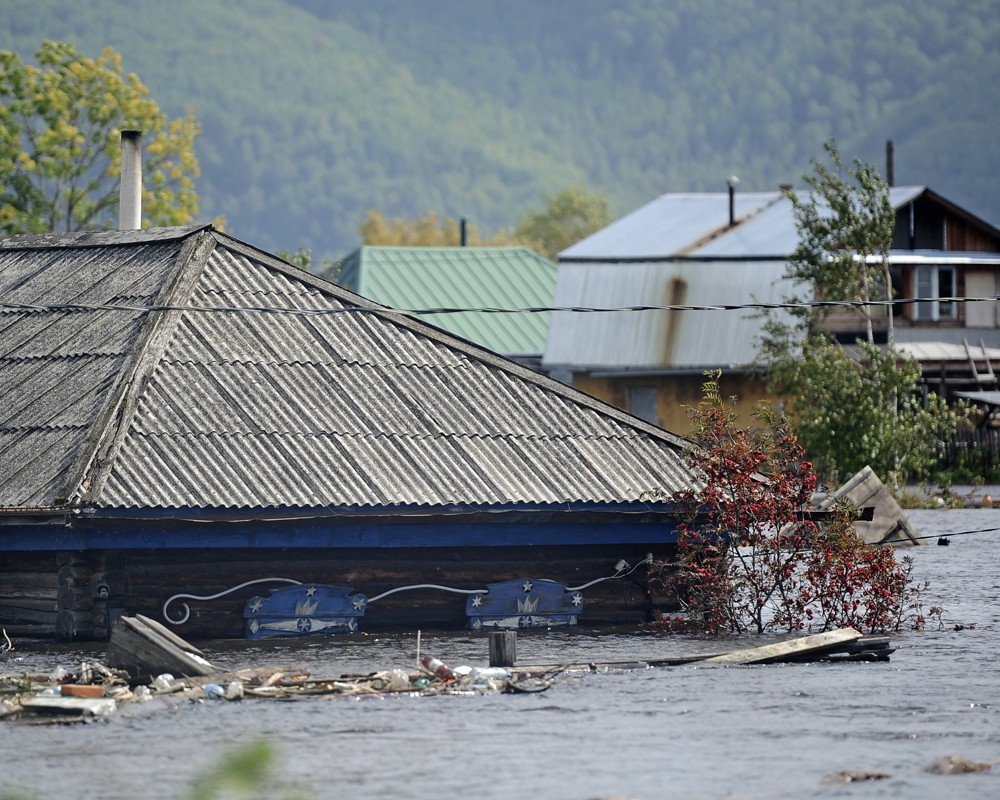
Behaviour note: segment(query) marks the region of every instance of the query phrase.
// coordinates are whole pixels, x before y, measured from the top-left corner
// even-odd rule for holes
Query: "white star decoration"
[[[529,579],[524,581],[523,588],[524,593],[530,593],[533,587],[533,582]]]
[[[317,591],[317,587],[313,585],[313,586],[308,587],[306,591],[306,596],[309,597],[313,596],[316,592]]]
[[[357,610],[361,609],[365,607],[367,601],[365,597],[361,596],[356,596],[353,601],[353,607]]]
[[[574,606],[578,606],[582,605],[583,599],[582,595],[578,592],[572,596],[571,600]]]
[[[482,595],[477,594],[473,596],[472,601],[472,606],[476,608],[480,607],[482,603]]]
[[[250,608],[251,612],[255,613],[260,611],[262,604],[261,598],[254,598],[251,604]]]

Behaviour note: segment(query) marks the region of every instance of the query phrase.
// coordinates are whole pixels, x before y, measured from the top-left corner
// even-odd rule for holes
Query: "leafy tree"
[[[276,255],[290,264],[306,272],[311,272],[313,265],[313,255],[311,250],[306,248],[299,248],[295,253],[285,250],[278,250]],[[317,274],[333,282],[337,282],[342,265],[342,262],[327,258],[322,261]]]
[[[811,163],[815,174],[803,176],[812,191],[802,197],[791,189],[784,192],[792,204],[799,237],[798,245],[790,258],[786,275],[814,289],[814,296],[806,299],[857,300],[860,304],[851,308],[862,316],[868,342],[874,343],[871,300],[892,301],[889,259],[895,221],[895,210],[890,201],[888,187],[874,166],[855,159],[853,167],[844,168],[840,154],[834,142],[830,141],[823,146],[833,168],[814,159]],[[810,328],[830,313],[828,308],[808,310],[804,321]],[[886,313],[891,343],[892,339],[892,306],[878,306]]]
[[[879,306],[888,316],[889,343],[884,349],[874,344],[872,301],[892,300],[889,261],[894,212],[888,197],[888,188],[874,167],[857,161],[845,171],[834,143],[824,145],[833,168],[813,160],[814,175],[804,178],[813,190],[806,198],[787,193],[794,207],[799,243],[785,273],[807,292],[807,297],[789,297],[790,301],[815,300],[852,301],[863,319],[866,337],[858,340],[853,358],[823,326],[830,309],[815,306],[796,309],[790,322],[768,319],[762,350],[772,392],[787,398],[797,436],[823,477],[834,482],[868,465],[891,484],[927,476],[935,461],[938,441],[951,435],[968,416],[964,407],[950,408],[941,396],[920,392],[920,363],[894,348],[890,303]]]
[[[581,186],[567,188],[545,199],[545,208],[538,210],[530,210],[521,217],[515,229],[514,235],[517,241],[531,248],[550,259],[555,259],[560,252],[591,234],[607,226],[612,221],[607,198],[602,193],[591,193]]]
[[[148,96],[148,90],[134,74],[123,75],[120,55],[107,47],[97,59],[85,58],[69,43],[44,40],[36,54],[39,67],[24,63],[17,53],[0,50],[0,231],[10,234],[76,230],[115,226],[119,199],[121,129],[143,130],[143,217],[150,225],[175,225],[190,222],[199,209],[194,184],[200,170],[192,146],[201,129],[190,110],[184,118],[170,120]]]
[[[377,210],[371,209],[358,229],[364,244],[369,245],[396,246],[459,246],[461,242],[461,222],[451,218],[440,219],[435,212],[430,211],[423,217],[413,220],[405,220],[401,218],[387,219]],[[500,245],[508,245],[512,243],[509,232],[501,231],[490,239],[481,239],[475,224],[466,224],[466,241],[469,246]]]
[[[703,477],[702,486],[676,496],[686,520],[680,525],[677,565],[653,564],[663,586],[674,593],[686,614],[663,619],[664,627],[676,631],[700,631],[712,634],[824,629],[849,625],[863,631],[882,632],[900,628],[911,596],[909,569],[896,563],[891,547],[868,547],[853,530],[853,509],[840,505],[822,525],[803,514],[817,485],[816,473],[787,422],[764,402],[755,408],[755,425],[739,428],[734,400],[724,400],[719,391],[719,373],[710,374],[701,403],[690,411],[696,445],[687,451],[687,463]]]

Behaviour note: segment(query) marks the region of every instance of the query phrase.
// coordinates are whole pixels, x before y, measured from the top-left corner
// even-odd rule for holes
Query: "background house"
[[[116,615],[141,613],[168,623],[183,617],[182,635],[192,638],[242,635],[244,602],[269,584],[229,591],[251,581],[274,580],[335,585],[383,599],[367,607],[363,627],[461,626],[467,621],[462,592],[517,578],[527,594],[536,579],[580,587],[584,622],[640,621],[654,614],[654,600],[643,580],[646,555],[669,558],[675,541],[673,494],[692,485],[680,438],[497,354],[324,281],[209,227],[14,237],[0,241],[0,625],[12,636],[104,637]],[[171,606],[177,594],[198,596]]]
[[[724,310],[726,306],[779,303],[795,288],[784,278],[786,260],[798,244],[792,206],[783,191],[750,193],[665,194],[561,253],[554,306],[610,307],[693,306],[707,310],[629,311],[609,313],[554,312],[543,362],[544,370],[650,421],[680,432],[690,429],[683,406],[697,403],[705,370],[721,369],[723,393],[739,396],[743,411],[768,394],[754,367],[764,319],[756,310]],[[987,350],[1000,346],[996,301],[1000,271],[1000,231],[925,187],[895,187],[889,192],[897,217],[892,256],[893,280],[899,299],[918,298],[918,303],[899,303],[894,315],[896,339],[922,359],[929,387],[949,394],[978,384],[970,360],[980,375],[988,372]],[[834,314],[828,323],[842,341],[851,342],[862,332],[857,320],[846,314]],[[988,298],[978,302],[954,302],[955,296]],[[884,341],[886,327],[884,318],[878,328]]]
[[[415,310],[435,308],[500,309],[548,308],[552,304],[557,268],[555,264],[529,249],[521,247],[408,247],[362,246],[345,258],[336,279],[339,284],[381,304],[394,308]],[[419,318],[500,354],[536,368],[540,366],[548,329],[549,313],[492,313],[479,311],[423,315]]]

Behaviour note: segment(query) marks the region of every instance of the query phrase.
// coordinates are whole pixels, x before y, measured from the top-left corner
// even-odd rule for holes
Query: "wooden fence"
[[[981,474],[1000,468],[1000,429],[975,429],[973,430],[961,431],[953,435],[949,441],[942,443],[939,464],[940,468],[962,467]]]

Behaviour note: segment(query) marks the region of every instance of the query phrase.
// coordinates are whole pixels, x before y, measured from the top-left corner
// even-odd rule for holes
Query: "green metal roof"
[[[337,281],[343,286],[381,304],[404,310],[432,308],[527,308],[552,306],[558,266],[529,249],[521,247],[398,247],[364,246],[345,258]],[[506,356],[540,356],[544,350],[550,313],[488,313],[471,311],[458,313],[421,315],[420,319]]]

